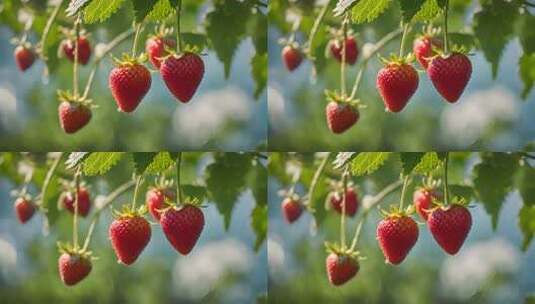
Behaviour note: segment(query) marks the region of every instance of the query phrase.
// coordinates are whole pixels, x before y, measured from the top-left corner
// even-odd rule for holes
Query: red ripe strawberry
[[[205,221],[204,216],[200,208],[188,204],[178,209],[174,207],[168,209],[162,214],[160,222],[165,235],[168,240],[177,251],[183,255],[186,255],[191,252],[197,241],[203,229]]]
[[[353,217],[356,213],[358,209],[358,199],[357,194],[353,188],[348,188],[346,192],[346,215]],[[330,206],[340,214],[342,214],[343,210],[343,197],[342,193],[334,192],[330,198]]]
[[[146,42],[146,52],[149,59],[153,66],[158,69],[160,68],[162,58],[169,54],[167,53],[166,48],[175,48],[175,41],[171,39],[167,39],[160,36],[154,36],[149,38]]]
[[[358,261],[354,258],[350,256],[346,255],[339,255],[335,253],[330,253],[326,260],[326,266],[328,277],[330,283],[336,286],[342,285],[354,277],[358,273],[360,266]]]
[[[181,56],[173,55],[168,57],[161,63],[160,72],[166,85],[173,95],[180,101],[184,103],[189,102],[197,90],[203,77],[205,69],[203,61],[197,54],[191,53],[185,53]]]
[[[442,97],[451,103],[455,103],[460,98],[470,79],[472,71],[472,64],[466,55],[459,53],[453,53],[447,57],[437,56],[432,59],[427,69],[427,72],[433,84]]]
[[[442,49],[444,43],[439,39],[433,37],[429,35],[423,35],[415,40],[413,46],[413,51],[415,56],[423,68],[426,69],[428,68],[430,58],[435,55],[433,48],[438,49]]]
[[[151,236],[151,228],[149,222],[144,217],[137,213],[125,213],[119,215],[112,223],[109,228],[109,237],[112,243],[112,246],[120,263],[127,265],[130,265],[135,262],[150,240]]]
[[[400,112],[406,105],[418,88],[419,79],[418,74],[412,66],[404,62],[389,61],[384,68],[379,71],[377,78],[377,87],[386,107],[389,112]]]
[[[81,281],[91,272],[92,266],[90,259],[82,255],[75,254],[63,253],[60,257],[58,261],[58,266],[61,279],[65,285],[70,286],[74,285]]]
[[[348,104],[332,101],[327,104],[325,111],[326,111],[326,117],[328,126],[331,131],[336,134],[339,134],[344,132],[354,125],[359,119],[360,115],[358,110],[354,107]]]
[[[32,202],[28,199],[21,197],[19,197],[15,202],[15,209],[18,220],[23,224],[30,220],[33,216],[35,212],[35,207]]]
[[[299,67],[302,61],[303,57],[299,49],[288,45],[283,48],[282,53],[282,59],[286,67],[289,71],[293,71]]]
[[[76,132],[81,129],[88,124],[92,117],[92,113],[90,107],[84,104],[79,102],[74,102],[64,101],[60,103],[58,109],[58,113],[61,127],[66,133],[71,134]]]
[[[354,37],[348,37],[345,41],[346,49],[346,62],[350,65],[354,65],[358,59],[359,51],[356,41]],[[341,41],[337,39],[330,41],[330,50],[332,55],[338,62],[342,62],[343,46]]]
[[[147,207],[149,211],[155,220],[159,221],[161,216],[161,212],[165,207],[165,199],[170,199],[168,200],[174,199],[175,196],[173,192],[166,189],[157,188],[153,188],[148,191],[146,195],[146,201]]]
[[[110,72],[109,79],[109,86],[113,96],[120,110],[121,111],[129,113],[135,110],[143,98],[148,92],[151,86],[151,75],[149,71],[145,66],[134,61],[127,61],[121,63]]]
[[[91,56],[91,47],[89,42],[86,37],[82,36],[78,38],[78,63],[85,65],[88,63]],[[75,59],[75,41],[67,39],[62,42],[60,47],[64,55],[73,63]]]
[[[28,48],[24,46],[20,45],[15,48],[14,54],[15,60],[19,70],[24,71],[31,67],[33,64],[35,60],[35,56],[33,52]]]
[[[429,212],[433,207],[433,200],[441,199],[442,196],[441,193],[433,189],[425,188],[426,187],[418,189],[414,192],[413,196],[413,200],[414,206],[416,210],[422,219],[427,221]]]
[[[78,214],[83,217],[87,216],[90,210],[91,206],[90,197],[89,193],[87,189],[83,187],[81,187],[78,192]],[[63,207],[73,214],[74,214],[75,210],[75,197],[74,193],[68,192],[63,196]]]
[[[284,199],[281,205],[282,213],[284,217],[288,223],[292,223],[298,219],[301,215],[303,211],[303,208],[300,202],[291,198],[287,198],[285,199]]]
[[[387,262],[396,265],[400,264],[406,257],[417,241],[419,234],[418,226],[412,218],[406,215],[395,214],[391,214],[380,222],[377,228],[377,238]]]
[[[460,250],[471,228],[472,222],[471,214],[466,207],[459,205],[454,205],[444,208],[437,208],[429,215],[428,222],[428,226],[433,236],[439,245],[450,255],[455,255]]]

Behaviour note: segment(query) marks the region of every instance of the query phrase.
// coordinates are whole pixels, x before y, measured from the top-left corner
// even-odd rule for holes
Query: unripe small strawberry
[[[397,113],[401,111],[406,105],[418,88],[419,78],[417,71],[410,65],[404,62],[405,61],[399,62],[390,61],[378,72],[376,85],[388,111]]]
[[[160,219],[160,223],[167,239],[176,250],[183,255],[189,254],[195,245],[200,236],[205,224],[204,216],[200,208],[193,205],[188,204],[180,208],[172,207],[163,212]]]
[[[440,207],[433,210],[428,217],[428,227],[437,243],[450,255],[454,255],[459,251],[467,237],[472,225],[472,218],[470,213],[466,207],[457,204],[447,207]]]
[[[85,36],[80,36],[78,40],[78,63],[85,65],[88,63],[91,56],[91,48],[90,44],[88,40]],[[61,43],[60,47],[63,55],[67,58],[73,63],[75,59],[75,49],[76,45],[74,40],[66,39]]]
[[[109,237],[119,262],[126,265],[130,265],[134,263],[142,252],[149,242],[151,237],[151,228],[149,223],[141,214],[133,213],[129,213],[127,214],[119,214],[109,227]]]
[[[24,71],[31,67],[33,64],[35,60],[35,55],[32,50],[24,46],[20,45],[15,48],[14,53],[15,60],[19,70]]]
[[[91,204],[89,191],[85,187],[80,187],[78,194],[78,214],[83,217],[87,216],[91,208]],[[75,212],[75,197],[74,193],[66,192],[63,197],[63,207],[71,213],[74,214]]]
[[[344,284],[350,280],[359,272],[360,266],[358,260],[348,255],[341,255],[334,253],[330,253],[326,259],[326,267],[328,278],[330,283],[335,286],[339,286]]]
[[[194,53],[187,52],[179,56],[177,55],[172,55],[168,57],[161,63],[160,72],[165,83],[170,92],[182,103],[186,103],[190,101],[196,92],[203,78],[205,70],[204,63],[200,56]]]
[[[286,220],[288,223],[292,223],[299,219],[303,211],[303,207],[299,200],[296,200],[292,198],[289,197],[284,199],[281,205],[281,208],[283,216]]]
[[[345,211],[346,215],[353,217],[356,213],[358,209],[359,205],[358,198],[356,191],[352,188],[348,188],[346,192],[346,209]],[[330,197],[329,201],[331,206],[334,210],[340,214],[342,214],[343,210],[343,197],[342,193],[337,192],[333,192]]]
[[[78,283],[88,276],[92,269],[92,265],[90,259],[82,255],[63,253],[59,258],[58,265],[60,277],[63,283],[68,286],[72,286]]]
[[[418,226],[415,221],[410,217],[406,215],[393,214],[388,216],[380,222],[377,228],[377,238],[387,262],[396,265],[400,264],[406,257],[412,248],[416,244],[419,234]]]
[[[283,48],[281,55],[282,55],[282,59],[286,67],[289,71],[293,71],[299,67],[303,59],[303,56],[300,50],[297,48],[288,45]]]
[[[349,104],[332,101],[327,104],[325,109],[326,115],[327,124],[329,128],[332,132],[336,134],[340,134],[346,131],[354,125],[359,120],[360,114],[358,109]]]
[[[68,134],[72,134],[76,132],[81,129],[89,123],[92,117],[92,112],[90,107],[82,103],[78,102],[62,101],[58,108],[58,114],[61,128]]]
[[[120,111],[128,113],[133,112],[148,92],[151,86],[151,75],[148,69],[143,65],[134,60],[120,62],[111,72],[109,76],[109,87]]]
[[[176,44],[174,40],[165,38],[160,36],[154,36],[149,38],[146,42],[146,46],[145,47],[147,55],[150,61],[155,68],[159,69],[161,65],[161,61],[164,57],[168,55],[166,48],[174,48]]]
[[[442,49],[444,43],[440,39],[433,37],[429,35],[425,35],[418,38],[414,41],[413,47],[413,51],[416,58],[424,69],[428,69],[429,61],[435,54],[434,49]]]
[[[354,65],[358,59],[359,51],[355,37],[350,36],[345,40],[346,50],[346,62],[350,65]],[[342,62],[343,45],[340,39],[335,39],[330,41],[329,45],[332,56],[339,62]]]
[[[469,59],[466,55],[459,53],[453,53],[448,56],[437,56],[432,59],[427,69],[427,72],[434,86],[441,96],[447,101],[451,103],[457,102],[464,91],[471,77],[472,69],[472,65]]]
[[[34,205],[30,200],[23,197],[20,197],[16,199],[15,204],[15,209],[17,217],[20,223],[24,224],[32,218],[35,212],[35,207]]]

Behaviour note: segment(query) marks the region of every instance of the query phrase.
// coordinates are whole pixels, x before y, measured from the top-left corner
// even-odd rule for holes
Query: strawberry
[[[151,236],[151,228],[149,222],[143,217],[144,209],[141,211],[133,211],[127,208],[126,210],[120,213],[116,213],[116,217],[110,226],[108,232],[113,248],[120,263],[127,265],[130,265],[135,262],[150,240]]]
[[[32,218],[35,212],[35,207],[33,203],[32,203],[30,199],[22,197],[20,197],[16,199],[15,204],[15,209],[17,217],[20,223],[24,224]]]
[[[413,195],[413,200],[414,206],[416,210],[422,219],[427,221],[429,212],[433,207],[433,200],[438,200],[442,198],[441,193],[432,188],[423,187],[416,190]]]
[[[78,40],[78,63],[85,65],[88,63],[91,56],[91,46],[86,36],[80,36]],[[70,39],[66,39],[60,44],[60,48],[61,52],[60,54],[66,57],[73,63],[75,59],[75,45],[76,47],[75,41]]]
[[[441,207],[437,208],[431,212],[428,218],[428,226],[434,238],[441,247],[450,255],[455,255],[460,250],[471,228],[472,222],[472,218],[470,213],[467,208],[461,205],[455,204],[448,207]]]
[[[406,105],[412,96],[417,91],[419,80],[418,74],[414,68],[403,59],[397,59],[397,58],[387,62],[384,68],[381,69],[378,74],[376,84],[380,94],[384,102],[386,109],[391,112],[400,112]]]
[[[64,252],[59,258],[58,263],[59,272],[61,279],[65,285],[70,286],[75,285],[89,275],[92,269],[91,261],[86,255],[82,254]]]
[[[177,55],[172,55],[168,57],[161,63],[160,72],[167,87],[178,100],[184,103],[189,102],[197,90],[203,78],[204,72],[205,70],[204,63],[200,56],[194,53],[187,52],[179,56]]]
[[[74,133],[81,129],[88,124],[92,117],[92,112],[90,108],[87,103],[80,102],[68,100],[63,100],[60,104],[58,108],[58,114],[61,128],[67,133],[70,134]]]
[[[327,124],[329,128],[333,133],[338,134],[343,133],[355,124],[359,120],[360,114],[357,108],[356,108],[350,104],[341,102],[331,101],[327,105],[325,109],[326,114]]]
[[[15,48],[14,53],[15,60],[19,70],[24,71],[31,67],[33,64],[35,60],[35,55],[31,49],[25,46],[21,45],[20,45]]]
[[[87,189],[81,186],[78,192],[78,214],[83,217],[87,216],[91,208],[90,195]],[[69,211],[70,213],[74,214],[75,210],[75,197],[74,193],[70,192],[66,192],[63,197],[63,207]]]
[[[165,199],[173,200],[175,196],[173,192],[167,189],[157,188],[152,188],[147,192],[146,197],[146,201],[147,207],[149,211],[155,220],[159,221],[161,216],[161,212],[165,207]]]
[[[360,267],[359,263],[357,259],[349,255],[339,254],[333,252],[328,255],[326,259],[326,266],[328,277],[330,283],[336,286],[342,285],[354,277],[358,272]]]
[[[204,216],[200,208],[194,205],[188,204],[179,208],[175,207],[172,207],[163,212],[161,216],[160,223],[167,239],[177,251],[183,255],[186,255],[191,252],[197,241],[203,229],[205,223]]]
[[[427,69],[429,64],[430,59],[435,55],[433,48],[438,49],[442,49],[444,43],[440,39],[433,37],[429,35],[423,35],[415,40],[413,46],[413,52],[416,58],[424,69]]]
[[[282,214],[288,223],[292,223],[299,219],[303,211],[303,207],[299,200],[289,197],[284,199],[281,205]]]
[[[354,65],[358,59],[359,51],[355,38],[351,36],[346,38],[345,43],[346,51],[345,49],[346,55],[346,62],[350,65]],[[341,40],[337,39],[330,40],[329,47],[332,55],[338,62],[342,62],[343,46]]]
[[[109,76],[109,86],[120,111],[128,113],[133,112],[137,107],[143,98],[148,92],[151,86],[151,75],[148,69],[137,60],[125,56],[124,61],[118,61],[117,65],[111,72]]]
[[[455,52],[446,56],[438,55],[431,60],[427,70],[427,72],[432,82],[436,89],[442,97],[451,103],[457,102],[467,85],[470,79],[472,71],[472,64],[466,55]]]
[[[292,45],[288,45],[283,48],[282,53],[282,59],[286,67],[289,71],[293,71],[299,67],[303,59],[303,57],[301,51],[296,47],[290,46]]]
[[[146,52],[149,59],[152,64],[155,68],[160,69],[162,57],[163,58],[168,55],[166,48],[175,48],[175,41],[171,39],[167,39],[158,35],[156,35],[149,38],[146,42]]]
[[[414,220],[405,213],[401,212],[394,212],[386,215],[386,216],[378,225],[376,233],[379,244],[388,263],[396,265],[400,264],[405,258],[417,241],[419,234],[418,226]]]
[[[348,188],[346,192],[346,215],[353,217],[356,213],[358,209],[359,205],[357,194],[353,188]],[[342,214],[343,210],[343,197],[342,193],[337,192],[333,192],[330,197],[330,206],[340,214]]]

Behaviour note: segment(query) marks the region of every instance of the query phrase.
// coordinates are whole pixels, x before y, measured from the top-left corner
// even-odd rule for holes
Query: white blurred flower
[[[273,273],[283,272],[285,268],[284,263],[285,265],[285,255],[284,250],[281,244],[276,240],[272,237],[269,237],[267,241],[268,255],[268,259],[269,271]]]
[[[513,93],[502,87],[495,87],[487,90],[476,91],[459,102],[444,108],[441,119],[441,128],[445,138],[445,142],[452,142],[462,146],[469,145],[473,143],[486,131],[487,127],[496,122],[507,122],[515,120],[519,114],[519,104]]]
[[[11,124],[10,120],[16,116],[17,108],[17,102],[13,87],[7,83],[0,86],[0,122],[6,126]]]
[[[15,248],[14,245],[5,240],[1,238],[0,239],[0,269],[2,270],[2,274],[3,276],[7,276],[7,272],[16,267],[17,261],[17,253]]]
[[[245,274],[249,272],[253,265],[253,256],[249,248],[239,241],[232,239],[218,241],[212,242],[200,248],[196,248],[195,254],[178,258],[173,270],[173,283],[176,293],[194,300],[200,300],[209,293],[222,277],[228,274]]]
[[[272,85],[268,85],[267,91],[268,97],[269,95],[268,102],[269,116],[270,124],[271,128],[277,129],[286,124],[287,117],[286,116],[286,108],[284,98],[279,89]]]
[[[187,105],[176,107],[173,117],[173,130],[181,140],[196,146],[203,145],[212,138],[214,134],[220,132],[223,127],[229,122],[246,122],[250,117],[252,109],[252,102],[244,92],[238,88],[234,87],[227,87],[220,90],[212,91],[200,96],[193,102]]]
[[[519,253],[517,249],[508,242],[502,239],[493,239],[488,241],[478,243],[470,247],[465,248],[460,252],[458,256],[448,258],[444,262],[440,270],[440,283],[445,295],[461,300],[466,300],[476,294],[483,285],[497,273],[506,274],[516,272],[519,267]]]

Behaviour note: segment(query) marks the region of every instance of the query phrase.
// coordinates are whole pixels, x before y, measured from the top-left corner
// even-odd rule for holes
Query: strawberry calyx
[[[328,254],[333,253],[340,257],[348,257],[354,259],[358,261],[366,258],[362,257],[359,251],[349,248],[340,246],[338,243],[325,242],[324,245]]]
[[[379,210],[384,219],[400,218],[405,217],[409,217],[415,212],[415,208],[412,204],[408,206],[403,210],[399,208],[399,207],[395,205],[391,205],[388,211],[383,209]]]
[[[457,197],[455,197],[451,199],[449,205],[444,202],[433,199],[433,207],[430,209],[425,211],[429,212],[433,212],[434,210],[441,209],[445,211],[449,210],[455,206],[468,207],[470,207],[469,202],[464,199],[464,198],[456,196]]]
[[[121,58],[120,59],[112,56],[112,60],[115,66],[118,67],[127,67],[142,64],[146,61],[147,61],[147,55],[143,52],[137,57],[135,57],[127,53],[123,53]]]
[[[147,208],[144,204],[137,208],[138,209],[134,208],[129,204],[124,204],[121,211],[116,210],[112,210],[112,214],[114,218],[118,220],[139,217],[143,217],[146,212],[147,212]]]
[[[436,191],[440,187],[441,183],[441,180],[439,179],[433,179],[430,175],[428,178],[423,180],[422,182],[422,186],[420,186],[417,190],[423,191],[430,192]]]
[[[156,58],[162,62],[163,62],[170,57],[174,57],[177,59],[179,59],[184,56],[190,54],[195,54],[200,56],[204,56],[207,54],[202,53],[202,49],[194,45],[184,45],[181,52],[177,52],[175,49],[171,48],[166,45],[164,45],[164,49],[166,53],[166,55],[162,57],[158,57]]]
[[[65,38],[73,42],[76,40],[76,30],[73,28],[62,27],[61,26],[60,31]],[[87,39],[91,34],[84,29],[80,29],[79,33],[79,37],[81,38],[85,38]]]
[[[175,209],[173,210],[179,211],[183,209],[188,206],[192,206],[198,208],[205,208],[206,206],[207,205],[203,205],[201,201],[195,198],[193,198],[187,197],[184,202],[180,203],[180,205],[173,204],[170,200],[166,200],[165,204],[168,206],[162,209],[158,209],[158,210],[161,214],[170,209]]]
[[[76,104],[90,109],[98,107],[92,102],[92,100],[79,95],[75,95],[73,94],[69,91],[57,90],[58,100],[61,102],[67,102],[72,104]]]
[[[325,95],[328,101],[330,102],[334,102],[340,104],[346,105],[351,107],[355,110],[357,110],[361,108],[366,108],[366,106],[361,103],[360,99],[353,99],[349,96],[343,95],[335,91],[325,90]]]
[[[385,58],[379,55],[378,56],[380,61],[387,67],[392,67],[405,65],[409,65],[415,60],[415,56],[412,52],[407,55],[408,56],[402,57],[396,54],[391,54],[389,58]]]
[[[89,251],[85,249],[73,246],[72,244],[68,243],[57,242],[58,251],[63,254],[64,253],[65,253],[71,256],[75,256],[88,260],[95,260],[96,258],[92,256],[92,251]]]
[[[333,191],[339,193],[343,192],[344,186],[344,185],[343,181],[330,180],[329,182],[328,180],[329,186],[329,188]],[[347,185],[347,189],[356,188],[356,187],[353,181],[348,181]]]
[[[340,46],[344,38],[344,32],[342,28],[339,28],[329,27],[328,31],[332,39],[335,40]],[[353,29],[348,29],[347,32],[347,38],[354,37],[355,35]]]
[[[153,34],[149,36],[149,40],[151,38],[165,38],[170,36],[173,34],[174,30],[172,27],[168,27],[163,23],[155,27],[154,32]]]
[[[20,46],[31,51],[35,50],[34,49],[31,43],[25,39],[25,37],[21,38],[15,37],[9,40],[12,45],[19,46]]]
[[[469,56],[473,55],[463,46],[455,45],[453,45],[448,53],[446,53],[443,49],[437,48],[433,45],[432,49],[435,55],[429,58],[425,59],[431,61],[435,58],[440,56],[444,59],[446,59],[456,54],[460,54],[468,56]]]

